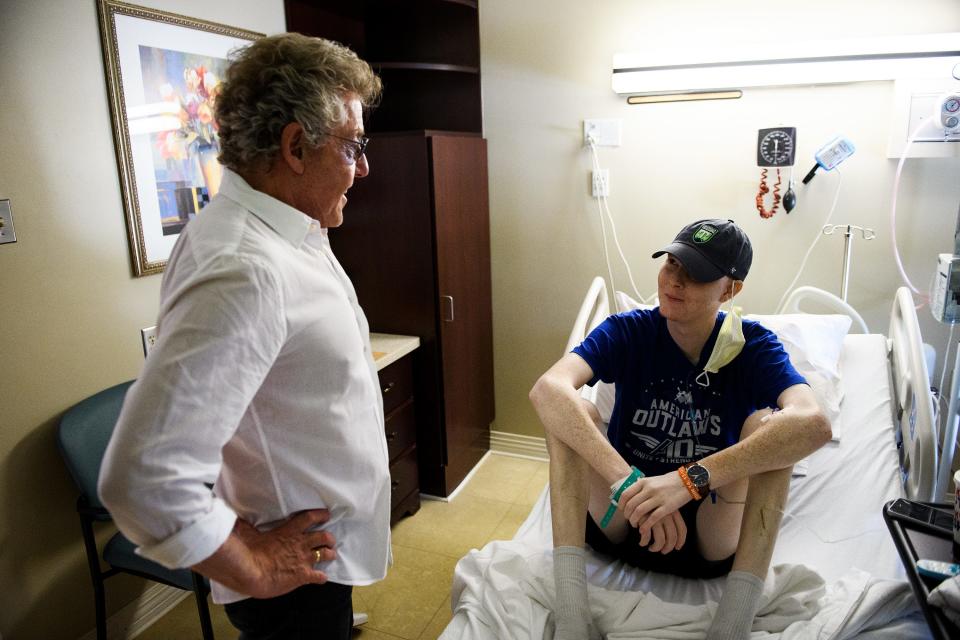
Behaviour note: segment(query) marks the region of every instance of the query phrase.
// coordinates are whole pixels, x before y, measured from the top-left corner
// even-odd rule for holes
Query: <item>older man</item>
[[[99,493],[122,531],[139,545],[139,553],[168,567],[190,567],[212,579],[213,601],[226,604],[227,615],[245,638],[349,638],[352,619],[351,588],[383,579],[390,560],[389,522],[390,484],[381,399],[370,348],[368,326],[352,286],[330,248],[326,231],[341,224],[348,191],[355,178],[368,175],[362,109],[377,100],[382,85],[369,66],[345,47],[320,39],[285,33],[259,40],[234,55],[215,107],[225,176],[218,196],[181,232],[162,282],[157,341],[140,378],[130,390],[105,459]]]
[[[728,640],[748,638],[764,579],[769,566],[788,489],[791,466],[830,439],[830,426],[805,381],[795,370],[775,336],[755,322],[742,321],[732,308],[732,298],[739,293],[752,261],[752,246],[743,231],[730,220],[700,220],[685,227],[656,257],[667,254],[658,276],[659,307],[611,316],[539,379],[529,395],[546,429],[549,452],[557,608],[557,640],[594,637],[586,591],[584,545],[642,568],[692,577],[728,576],[726,588],[707,638]],[[595,407],[579,398],[578,388],[601,381],[616,384],[616,401],[606,436],[598,429],[600,418]],[[720,306],[730,300],[732,312],[720,314]]]

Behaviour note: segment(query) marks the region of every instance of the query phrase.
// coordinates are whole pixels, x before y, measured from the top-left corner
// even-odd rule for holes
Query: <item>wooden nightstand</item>
[[[413,337],[371,333],[371,340],[383,398],[386,437],[389,454],[392,492],[391,499],[391,525],[405,515],[413,515],[420,507],[419,474],[417,455],[417,429],[414,393],[413,358],[410,353],[419,346],[419,338]]]

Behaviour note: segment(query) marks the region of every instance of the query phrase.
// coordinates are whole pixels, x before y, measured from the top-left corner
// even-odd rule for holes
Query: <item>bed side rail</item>
[[[932,396],[929,387],[929,379],[915,305],[909,289],[901,286],[897,291],[892,309],[887,343],[893,378],[894,401],[893,407],[901,465],[901,475],[908,498],[920,501],[937,501],[944,487],[937,487],[937,477],[940,459]]]
[[[599,324],[609,315],[609,301],[604,279],[598,275],[592,281],[586,295],[583,300],[567,342],[564,354],[568,353],[576,346]]]
[[[583,300],[567,342],[564,354],[569,353],[577,345],[581,343],[586,336],[610,314],[609,301],[604,278],[598,276],[593,279]],[[594,386],[584,385],[581,389],[581,397],[588,400],[596,405],[604,421],[608,421],[613,403],[613,385],[607,385],[603,383],[598,383]]]

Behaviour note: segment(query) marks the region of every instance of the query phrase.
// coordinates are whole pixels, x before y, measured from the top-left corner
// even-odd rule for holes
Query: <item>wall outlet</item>
[[[155,344],[157,339],[156,326],[152,326],[150,327],[141,329],[142,344],[145,358],[148,356],[150,351]]]
[[[596,146],[621,146],[621,125],[622,121],[619,119],[585,119],[583,125],[584,145],[588,147],[590,138],[592,137]]]
[[[594,198],[609,197],[609,169],[603,169],[598,172],[596,171],[592,172],[592,195]]]

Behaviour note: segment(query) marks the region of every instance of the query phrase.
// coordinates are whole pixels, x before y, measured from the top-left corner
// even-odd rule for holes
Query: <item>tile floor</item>
[[[383,582],[354,589],[354,610],[368,612],[369,622],[354,632],[354,640],[435,640],[450,621],[450,588],[455,565],[470,549],[482,547],[487,541],[511,538],[525,518],[548,480],[548,463],[491,453],[485,460],[468,483],[452,502],[424,500],[418,514],[400,520],[393,529],[394,564]],[[194,598],[187,598],[137,638],[141,640],[160,640],[200,638]],[[221,606],[210,605],[217,640],[235,639],[238,634],[229,623]]]

